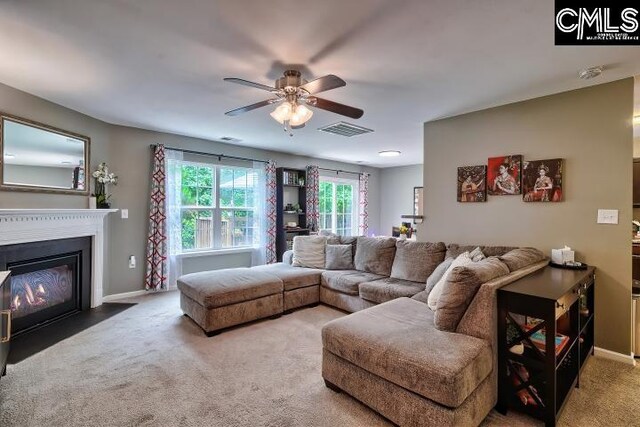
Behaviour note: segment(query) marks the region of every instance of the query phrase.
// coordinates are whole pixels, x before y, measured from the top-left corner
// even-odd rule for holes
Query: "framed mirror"
[[[414,202],[413,206],[414,224],[419,224],[423,222],[423,187],[414,187]]]
[[[0,114],[0,149],[2,156],[0,163],[0,190],[41,192],[84,195],[89,195],[89,181],[87,176],[90,154],[90,139],[87,137],[14,116]]]

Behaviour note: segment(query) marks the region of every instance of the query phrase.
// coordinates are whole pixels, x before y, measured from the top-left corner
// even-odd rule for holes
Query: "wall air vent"
[[[373,130],[342,121],[340,122],[325,126],[317,129],[320,131],[348,137],[351,137],[364,134],[373,132]]]

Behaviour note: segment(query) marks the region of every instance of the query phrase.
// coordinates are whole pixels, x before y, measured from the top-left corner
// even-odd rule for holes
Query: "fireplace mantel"
[[[106,251],[105,240],[104,219],[110,213],[117,212],[117,209],[0,209],[0,246],[23,243],[87,236],[92,236],[92,260],[91,307],[96,307],[102,304],[103,292],[104,257]]]

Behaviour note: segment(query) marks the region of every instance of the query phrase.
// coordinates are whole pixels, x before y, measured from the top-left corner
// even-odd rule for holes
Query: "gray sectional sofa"
[[[477,246],[452,244],[402,241],[391,238],[343,238],[329,236],[327,244],[351,244],[353,248],[353,269],[330,270],[292,266],[292,252],[286,253],[282,263],[245,269],[235,269],[189,274],[178,279],[182,310],[211,335],[227,327],[266,317],[276,316],[293,309],[321,302],[354,314],[327,323],[322,330],[323,354],[322,374],[327,386],[335,391],[344,391],[398,425],[407,426],[437,425],[476,426],[483,420],[497,402],[496,289],[545,266],[548,262],[538,250],[490,246],[479,246],[487,259],[469,266],[454,268],[446,280],[447,286],[434,313],[426,304],[433,285],[434,272],[448,258],[472,251]]]

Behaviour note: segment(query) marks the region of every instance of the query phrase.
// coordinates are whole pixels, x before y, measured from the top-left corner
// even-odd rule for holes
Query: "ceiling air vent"
[[[367,133],[373,132],[373,130],[342,121],[340,122],[325,126],[318,129],[320,131],[348,137],[351,137]]]
[[[233,143],[239,142],[242,140],[237,138],[226,136],[220,138],[221,141]]]

